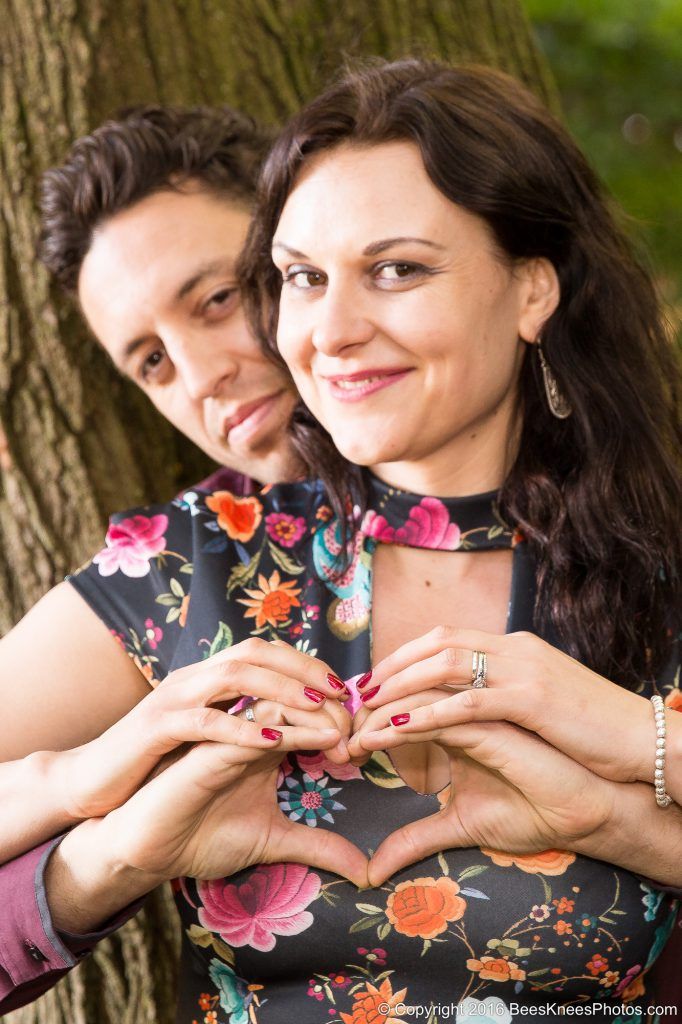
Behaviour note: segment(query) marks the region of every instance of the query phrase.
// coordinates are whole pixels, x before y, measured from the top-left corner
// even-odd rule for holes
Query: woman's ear
[[[522,302],[519,314],[518,334],[520,338],[530,343],[536,342],[540,336],[544,324],[556,309],[560,299],[560,287],[557,273],[552,263],[548,259],[539,257],[527,261],[520,272],[524,279],[525,286],[521,294]]]

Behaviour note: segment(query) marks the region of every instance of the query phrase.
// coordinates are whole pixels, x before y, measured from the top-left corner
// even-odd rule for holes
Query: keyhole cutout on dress
[[[377,544],[372,563],[371,656],[373,666],[408,641],[422,636],[438,624],[467,629],[479,629],[498,634],[504,633],[507,625],[512,573],[512,551],[508,549],[469,551],[437,551],[407,547],[394,544]],[[394,767],[406,784],[418,793],[436,793],[450,782],[448,759],[444,750],[431,742],[422,744],[406,744],[389,752]]]

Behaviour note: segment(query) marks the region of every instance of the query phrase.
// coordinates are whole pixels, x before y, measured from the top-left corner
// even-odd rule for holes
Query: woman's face
[[[428,179],[418,148],[406,141],[366,147],[344,146],[311,159],[288,198],[275,235],[272,257],[284,276],[277,341],[306,405],[331,434],[337,447],[351,462],[372,467],[385,481],[410,489],[455,495],[498,486],[503,480],[515,431],[516,388],[525,345],[519,338],[533,339],[551,310],[547,295],[556,285],[556,275],[543,260],[512,269],[498,257],[486,222],[450,202]]]

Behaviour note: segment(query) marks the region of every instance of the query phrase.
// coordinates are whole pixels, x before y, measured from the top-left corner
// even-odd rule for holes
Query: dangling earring
[[[549,366],[542,350],[540,340],[537,343],[537,349],[540,362],[549,409],[553,416],[559,419],[567,419],[572,413],[572,407],[561,391],[556,379]]]

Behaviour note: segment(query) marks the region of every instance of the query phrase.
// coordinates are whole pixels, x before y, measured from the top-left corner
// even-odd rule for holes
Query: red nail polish
[[[304,694],[312,701],[318,704],[323,702],[326,699],[323,693],[311,687],[304,687]]]
[[[390,721],[394,726],[398,726],[406,724],[410,721],[410,717],[411,717],[409,713],[401,713],[391,717]]]
[[[283,734],[279,731],[275,729],[265,727],[261,729],[261,733],[264,738],[271,741],[277,741],[281,740]]]
[[[362,689],[371,680],[372,676],[372,670],[368,670],[357,682],[355,687],[359,690]]]
[[[368,691],[361,696],[361,701],[366,702],[374,697],[378,692],[380,688],[380,685],[376,685],[378,686],[373,687]]]
[[[344,690],[345,686],[339,677],[332,673],[327,673],[326,678],[328,684],[338,691]]]

